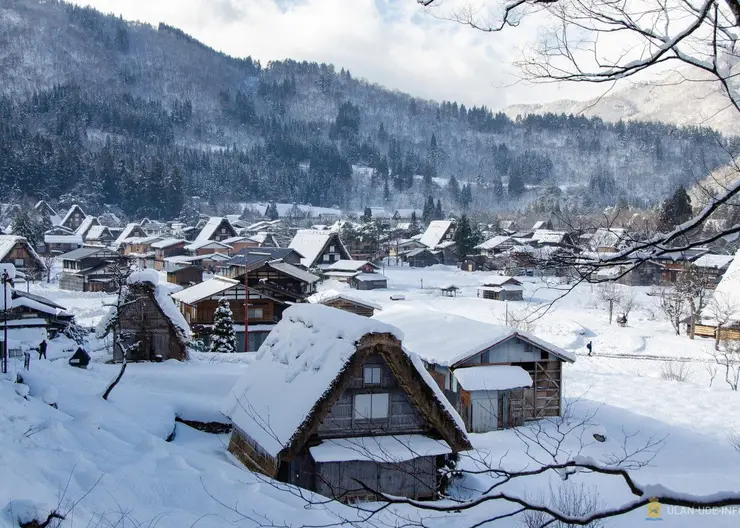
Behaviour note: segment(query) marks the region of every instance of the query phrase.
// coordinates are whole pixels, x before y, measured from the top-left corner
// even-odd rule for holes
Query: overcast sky
[[[71,0],[79,5],[91,5],[99,10],[155,25],[162,22],[178,27],[214,48],[235,56],[250,55],[264,63],[285,58],[332,63],[338,68],[347,68],[355,76],[421,97],[439,100],[456,100],[469,105],[485,104],[494,109],[517,103],[545,102],[566,98],[582,99],[600,94],[592,85],[536,86],[522,83],[511,64],[519,55],[518,50],[537,39],[539,28],[534,24],[495,34],[484,34],[450,22],[439,21],[423,13],[414,0]]]

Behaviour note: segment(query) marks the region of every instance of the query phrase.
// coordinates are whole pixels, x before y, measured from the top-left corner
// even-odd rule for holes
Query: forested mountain
[[[606,123],[597,118],[548,115],[513,119],[485,108],[421,100],[354,78],[350,72],[324,64],[284,61],[261,64],[249,58],[234,58],[218,53],[175,28],[162,24],[157,28],[55,1],[0,0],[0,191],[3,195],[41,197],[68,203],[79,200],[94,213],[105,203],[120,204],[127,214],[167,219],[179,214],[188,195],[200,195],[212,201],[263,200],[358,208],[368,205],[421,206],[428,195],[441,198],[447,209],[513,209],[538,196],[548,206],[601,207],[619,201],[643,206],[659,200],[682,184],[688,184],[727,162],[736,142],[705,128],[682,128],[656,123]]]

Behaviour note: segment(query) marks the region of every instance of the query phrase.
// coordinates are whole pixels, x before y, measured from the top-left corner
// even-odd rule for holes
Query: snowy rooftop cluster
[[[285,311],[281,320],[260,348],[254,362],[233,389],[224,411],[236,426],[243,430],[272,455],[277,455],[287,444],[318,401],[354,354],[357,341],[368,333],[390,333],[401,339],[401,333],[391,326],[378,321],[321,305],[297,304]]]

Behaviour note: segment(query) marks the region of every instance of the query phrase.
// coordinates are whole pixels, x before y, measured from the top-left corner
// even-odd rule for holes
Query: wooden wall
[[[321,304],[329,306],[359,315],[367,317],[372,317],[375,311],[373,308],[357,304],[344,299],[334,299]]]
[[[342,394],[317,429],[318,438],[330,438],[367,435],[371,433],[394,434],[400,434],[423,433],[426,428],[424,419],[418,412],[405,393],[397,384],[394,377],[382,358],[378,355],[370,355],[366,360],[358,374],[352,378],[350,385]],[[353,399],[355,394],[366,394],[369,393],[389,393],[389,409],[388,418],[371,420],[363,419],[357,421],[354,417]],[[365,386],[363,382],[363,371],[365,366],[381,366],[381,384]]]

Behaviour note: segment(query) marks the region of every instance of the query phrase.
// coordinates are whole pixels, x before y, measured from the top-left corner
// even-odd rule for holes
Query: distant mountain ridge
[[[708,76],[697,71],[680,71],[667,74],[655,82],[630,83],[626,81],[616,90],[607,92],[603,96],[584,101],[562,100],[544,104],[526,104],[509,106],[503,110],[509,117],[514,118],[519,115],[552,113],[582,115],[588,117],[599,117],[609,122],[616,122],[620,120],[663,122],[680,126],[708,126],[728,136],[740,136],[740,113],[733,107],[728,107],[729,101],[718,82],[710,80]]]

